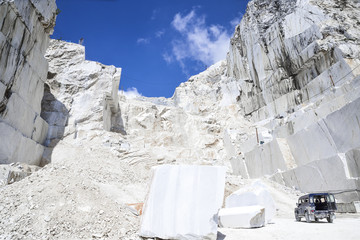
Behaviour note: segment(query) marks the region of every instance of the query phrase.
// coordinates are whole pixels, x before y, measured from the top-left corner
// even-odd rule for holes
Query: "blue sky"
[[[52,38],[65,40],[77,43],[80,38],[84,38],[83,44],[86,48],[86,59],[122,68],[122,74],[120,82],[120,89],[127,91],[136,88],[138,92],[147,97],[171,97],[175,89],[180,83],[185,81],[192,75],[199,73],[218,60],[225,59],[229,44],[229,38],[233,34],[235,25],[239,23],[248,1],[244,0],[136,0],[129,1],[118,0],[57,0],[57,5],[60,10]]]

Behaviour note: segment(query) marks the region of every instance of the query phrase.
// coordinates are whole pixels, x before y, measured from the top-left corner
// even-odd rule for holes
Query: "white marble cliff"
[[[97,135],[99,131],[107,130],[121,133],[123,129],[120,117],[120,110],[118,100],[118,91],[121,72],[121,68],[117,68],[113,66],[107,66],[97,62],[85,60],[85,47],[80,45],[56,40],[51,40],[50,45],[45,56],[49,62],[49,69],[46,92],[43,101],[43,110],[42,115],[49,125],[48,135],[46,141],[48,147],[44,155],[47,162],[51,161],[51,152],[59,140],[66,136],[71,135],[75,138],[82,139],[88,139]]]
[[[44,149],[44,145],[47,134],[48,125],[41,116],[41,103],[44,92],[44,84],[47,79],[48,63],[44,56],[50,40],[49,36],[52,32],[55,22],[57,8],[54,0],[46,0],[42,1],[34,0],[0,0],[0,163],[4,163],[21,162],[36,165],[40,165]]]
[[[230,45],[230,49],[227,59],[227,76],[231,79],[235,79],[239,87],[238,103],[242,108],[243,114],[261,130],[263,144],[254,144],[248,141],[239,146],[235,133],[227,135],[230,146],[229,157],[234,157],[233,162],[237,173],[253,178],[268,175],[280,183],[295,187],[305,192],[320,191],[345,192],[341,195],[347,199],[359,199],[359,164],[360,130],[359,117],[360,55],[359,1],[319,1],[300,0],[296,1],[253,1],[249,3],[246,14],[236,29]]]

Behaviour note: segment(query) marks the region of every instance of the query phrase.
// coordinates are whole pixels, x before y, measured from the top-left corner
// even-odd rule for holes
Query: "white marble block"
[[[217,233],[217,214],[222,205],[224,195],[225,175],[226,171],[224,167],[211,166],[171,165],[163,165],[152,168],[153,174],[151,184],[144,207],[139,235],[145,237],[168,239],[216,239]]]
[[[252,206],[238,207],[220,209],[219,214],[219,223],[220,227],[231,228],[254,228],[263,227],[265,224],[265,207],[263,206],[256,205]]]

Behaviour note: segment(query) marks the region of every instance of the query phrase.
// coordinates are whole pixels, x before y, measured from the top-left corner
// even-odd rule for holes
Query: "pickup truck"
[[[332,223],[335,218],[335,212],[337,209],[334,195],[327,193],[312,193],[300,197],[298,201],[297,206],[294,211],[296,221],[301,221],[301,217],[305,217],[306,222],[316,221],[316,223],[320,219],[326,218],[329,223]]]

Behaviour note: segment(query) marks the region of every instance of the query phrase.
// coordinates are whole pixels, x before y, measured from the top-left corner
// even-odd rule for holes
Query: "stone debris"
[[[243,207],[252,206],[256,205],[261,206],[265,209],[265,217],[266,223],[271,223],[275,216],[276,212],[276,208],[275,203],[272,196],[267,187],[264,183],[259,180],[251,184],[243,187],[233,193],[225,199],[225,208],[230,208]]]
[[[220,209],[219,214],[219,226],[225,228],[257,228],[265,226],[265,222],[266,210],[263,206],[253,205],[252,206],[238,207],[224,208]]]
[[[143,237],[169,239],[216,239],[217,233],[217,214],[222,205],[224,193],[225,177],[225,168],[221,167],[209,166],[171,165],[163,165],[152,168],[153,173],[150,187],[143,210],[139,235]]]
[[[0,165],[0,186],[2,185],[11,184],[19,181],[30,175],[40,169],[40,167],[32,165],[28,165],[24,163],[13,163],[11,164],[4,164]]]
[[[53,152],[52,162],[24,179],[9,185],[2,186],[0,190],[0,239],[40,239],[44,238],[55,239],[91,239],[93,234],[97,236],[102,235],[102,239],[126,239],[130,240],[139,239],[138,233],[140,218],[129,211],[126,202],[142,202],[145,197],[145,192],[149,176],[149,165],[141,163],[135,166],[129,166],[126,161],[122,161],[109,151],[108,147],[102,146],[101,139],[95,139],[91,142],[87,142],[87,149],[78,144],[72,137],[59,142]],[[123,154],[121,158],[127,157]]]

